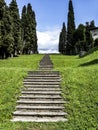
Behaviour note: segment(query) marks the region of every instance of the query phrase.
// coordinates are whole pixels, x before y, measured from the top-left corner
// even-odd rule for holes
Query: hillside
[[[98,127],[98,121],[97,123],[98,117],[98,51],[96,51],[91,54],[83,58],[79,58],[76,56],[74,57],[66,56],[67,57],[63,56],[59,55],[60,56],[51,56],[51,58],[52,58],[56,69],[60,71],[61,71],[62,75],[63,82],[62,83],[63,94],[64,98],[69,102],[67,103],[65,110],[66,108],[69,114],[69,121],[67,125],[66,123],[65,129],[72,130],[85,130],[83,129],[92,130],[96,130]]]
[[[12,117],[12,112],[14,111],[16,104],[16,100],[17,98],[20,94],[20,90],[22,86],[22,82],[23,78],[27,75],[27,71],[30,70],[35,70],[38,68],[38,64],[43,55],[22,56],[16,58],[5,60],[0,60],[0,129],[5,130],[57,130],[96,130],[98,127],[97,121],[98,119],[98,51],[97,51],[83,58],[80,58],[76,56],[53,55],[51,55],[51,58],[54,64],[54,70],[58,70],[61,72],[62,78],[62,88],[63,94],[62,92],[63,97],[67,100],[67,104],[65,104],[65,108],[68,113],[68,117],[69,121],[66,123],[59,122],[57,123],[13,123],[9,121]]]

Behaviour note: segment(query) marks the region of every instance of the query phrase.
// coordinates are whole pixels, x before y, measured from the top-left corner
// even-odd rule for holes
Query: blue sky
[[[32,7],[36,14],[37,27],[38,43],[38,47],[41,53],[42,52],[46,51],[49,52],[57,52],[58,46],[59,34],[61,30],[62,26],[62,24],[64,21],[67,27],[67,22],[68,4],[69,0],[16,0],[18,5],[19,11],[20,9],[20,15],[23,6],[29,4],[27,3],[31,3]],[[98,25],[98,0],[73,0],[73,5],[74,9],[75,19],[76,27],[81,23],[85,24],[86,21],[89,21],[94,20],[97,27]],[[5,0],[8,5],[11,1],[12,0],[10,0]]]

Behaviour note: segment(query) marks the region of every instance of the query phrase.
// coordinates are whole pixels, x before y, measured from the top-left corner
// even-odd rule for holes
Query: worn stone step
[[[33,106],[23,105],[25,106],[21,105],[16,106],[16,109],[19,110],[24,111],[22,110],[27,111],[25,110],[29,111],[32,110],[30,111],[37,112],[51,112],[49,111],[54,112],[62,112],[63,109],[64,111],[64,107],[62,106]]]
[[[34,98],[36,99],[28,98],[20,98],[19,101],[21,100],[22,101],[31,101],[29,102],[33,101],[40,102],[38,101],[43,102],[58,102],[56,101],[60,102],[61,101],[62,103],[63,99],[58,98],[52,99],[54,98],[48,98],[48,100],[44,98],[45,99]]]
[[[55,82],[57,81],[51,82],[40,82],[42,81],[36,82],[29,82],[25,81],[23,82],[24,86],[28,84],[29,85],[59,85],[59,81]]]
[[[34,105],[37,106],[41,105],[41,106],[45,105],[46,106],[60,106],[61,104],[61,106],[65,104],[65,101],[39,101],[41,100],[37,101],[27,100],[28,101],[24,100],[20,99],[22,100],[18,100],[17,103],[23,105],[27,105],[27,104],[31,106],[31,105],[34,106]]]
[[[47,64],[43,63],[38,66],[40,67],[49,67],[49,68],[53,67],[53,64]]]
[[[51,76],[53,77],[49,76],[51,77],[47,76],[49,77],[44,76],[46,77],[42,76],[29,76],[23,79],[34,79],[32,80],[36,79],[34,80],[38,79],[42,79],[40,80],[44,79],[47,80],[45,79],[49,80],[53,79],[52,80],[54,79],[55,81],[56,79],[59,80],[60,79],[61,80],[60,76],[58,77],[59,76],[55,77]]]
[[[50,75],[53,76],[51,75],[55,76],[53,75],[58,76],[60,75],[59,71],[29,71],[28,74],[31,75]]]
[[[39,95],[60,95],[61,93],[61,91],[23,91],[20,93],[25,94],[31,94],[36,95],[34,94]]]
[[[32,78],[32,79],[37,77],[39,79],[45,79],[48,78],[46,79],[51,78],[49,79],[55,78],[53,79],[58,78],[60,78],[60,76],[54,75],[28,75],[27,79],[28,78]]]
[[[42,117],[63,117],[67,115],[67,113],[63,112],[58,113],[60,112],[40,112],[26,111],[16,111],[12,114],[14,114],[14,116],[29,116],[33,117],[31,116]]]
[[[26,84],[23,86],[27,87],[31,87],[35,88],[33,87],[37,88],[35,87],[42,88],[46,88],[44,87],[48,88],[52,88],[50,87],[57,88],[61,86],[59,84],[55,85],[54,83],[54,85],[50,84],[51,85],[47,84],[37,84],[39,85],[35,84]]]
[[[60,88],[51,88],[53,87],[49,88],[44,88],[46,87],[41,88],[37,87],[39,88],[35,87],[30,87],[28,88],[24,88],[21,90],[28,91],[60,91]]]
[[[68,121],[68,119],[61,117],[51,117],[53,118],[49,117],[34,117],[24,116],[20,117],[22,116],[18,116],[16,117],[15,117],[11,120],[14,122],[64,122]]]
[[[60,82],[62,80],[58,79],[24,79],[23,82]]]
[[[60,95],[37,95],[39,96],[35,95],[23,95],[18,98],[22,99],[26,99],[39,100],[44,100],[42,101],[51,100],[61,100],[62,99]]]

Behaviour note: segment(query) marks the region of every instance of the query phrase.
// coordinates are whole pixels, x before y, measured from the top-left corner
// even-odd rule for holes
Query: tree
[[[27,31],[27,13],[26,6],[23,6],[22,13],[22,14],[21,18],[22,16],[21,21],[21,30],[22,36],[21,34],[22,40],[23,49],[22,47],[23,50],[23,55],[25,52],[25,48],[26,38],[27,34],[26,36],[27,32],[26,29]]]
[[[14,51],[13,52],[14,56],[17,56],[18,52],[19,54],[21,50],[21,30],[20,26],[21,28],[20,19],[19,12],[16,0],[12,0],[12,2],[11,2],[9,7],[10,13],[12,20],[13,25],[12,26],[13,34],[14,42],[14,46],[13,47]]]
[[[95,39],[94,43],[94,47],[98,46],[98,38],[96,39]]]
[[[73,20],[75,20],[74,16],[74,12],[73,7],[72,0],[69,0],[69,6],[68,17],[67,30],[67,41],[66,52],[68,55],[73,54],[74,54],[74,46],[73,43],[74,45],[73,40],[73,34],[75,30],[75,21]]]
[[[84,28],[86,27],[82,24],[81,23],[75,31],[73,35],[73,39],[75,50],[75,54],[77,54],[81,51],[79,50],[84,50],[85,46],[84,46],[86,42],[85,33],[86,28]]]
[[[36,24],[35,13],[32,9],[32,7],[30,3],[27,5],[27,9],[25,5],[23,8],[22,13],[22,20],[21,18],[22,26],[22,33],[23,45],[24,45],[23,49],[23,53],[28,54],[30,54],[32,52],[33,53],[37,53],[37,41],[36,28]]]
[[[93,19],[90,23],[90,28],[92,28],[96,27],[95,24],[94,20]]]
[[[67,39],[66,34],[66,27],[64,22],[62,28],[62,29],[60,33],[59,40],[59,51],[61,54],[65,54],[66,52],[65,53],[66,49],[65,51],[66,45],[66,39],[67,41],[66,37]]]
[[[1,14],[2,18],[1,16],[0,23],[0,56],[2,59],[7,58],[10,56],[13,50],[12,51],[13,44],[12,29],[12,21],[10,16],[9,9],[5,2],[2,0],[1,2],[0,0],[0,5],[2,5],[0,9],[2,13]]]
[[[3,18],[3,25],[4,29],[3,40],[3,46],[2,44],[3,50],[3,54],[5,57],[6,59],[7,57],[8,59],[9,55],[10,57],[13,52],[13,48],[14,40],[12,34],[12,21],[9,10],[8,6],[5,5],[5,10]]]
[[[92,35],[90,31],[90,24],[88,27],[86,24],[86,29],[85,33],[86,37],[86,51],[87,51],[93,47],[93,40]]]

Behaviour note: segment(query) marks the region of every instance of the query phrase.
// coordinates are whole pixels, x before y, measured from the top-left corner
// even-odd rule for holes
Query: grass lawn
[[[58,70],[61,72],[62,78],[62,88],[63,94],[62,92],[63,97],[69,102],[65,105],[65,109],[68,113],[68,119],[69,121],[65,123],[64,122],[52,123],[15,123],[9,121],[12,117],[12,113],[15,109],[17,97],[20,95],[20,92],[22,85],[23,78],[27,75],[27,71],[32,70],[37,70],[38,68],[38,64],[43,55],[38,55],[20,56],[16,58],[4,60],[0,60],[0,130],[97,130],[98,128],[98,51],[97,51],[92,54],[86,57],[80,59],[76,56],[53,55],[51,55],[51,58],[54,64],[54,70]]]

